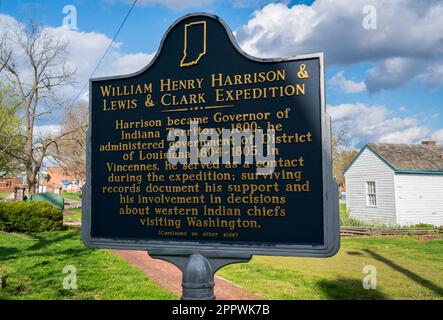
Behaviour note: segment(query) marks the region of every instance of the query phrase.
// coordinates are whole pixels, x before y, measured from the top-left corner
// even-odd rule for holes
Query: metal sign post
[[[194,253],[185,251],[181,252],[159,249],[155,250],[151,250],[147,253],[153,258],[170,262],[179,268],[182,272],[182,300],[215,300],[214,289],[214,275],[219,269],[225,266],[236,263],[244,263],[250,261],[251,256],[240,254],[236,257],[229,253],[228,257],[218,256],[214,256],[209,253],[204,253],[198,252]]]

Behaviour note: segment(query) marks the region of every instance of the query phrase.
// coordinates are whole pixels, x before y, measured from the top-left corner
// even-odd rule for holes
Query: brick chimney
[[[436,141],[432,140],[424,140],[426,141],[422,141],[421,144],[423,146],[432,147],[436,146]]]

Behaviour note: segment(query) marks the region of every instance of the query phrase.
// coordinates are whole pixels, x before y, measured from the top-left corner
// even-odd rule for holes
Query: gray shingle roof
[[[433,146],[413,145],[405,144],[369,143],[368,147],[374,151],[390,165],[397,170],[431,171],[439,172],[443,172],[443,147],[439,146]]]

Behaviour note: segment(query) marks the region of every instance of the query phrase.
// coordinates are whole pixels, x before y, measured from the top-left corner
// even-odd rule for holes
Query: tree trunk
[[[27,135],[28,133],[27,141],[25,142],[24,149],[24,154],[26,158],[25,165],[26,174],[26,178],[28,186],[28,192],[31,196],[35,194],[35,176],[33,168],[33,156],[32,135],[32,131],[28,130]]]
[[[36,185],[35,180],[36,176],[35,176],[33,171],[32,168],[31,169],[27,169],[26,172],[28,187],[28,192],[30,195],[34,195],[35,193],[35,189]]]

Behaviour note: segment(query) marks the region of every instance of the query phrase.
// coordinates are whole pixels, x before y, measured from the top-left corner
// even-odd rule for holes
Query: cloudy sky
[[[327,105],[335,128],[347,127],[352,145],[360,147],[369,142],[417,143],[424,139],[436,139],[443,145],[443,0],[324,0],[308,1],[223,0],[139,0],[135,8],[103,63],[104,68],[99,68],[94,76],[114,75],[134,72],[146,65],[154,55],[167,28],[179,17],[190,12],[203,11],[218,15],[230,25],[240,46],[248,53],[260,57],[284,57],[315,52],[324,52],[326,56],[327,76]],[[78,83],[69,88],[74,97],[78,94],[103,54],[134,0],[98,0],[42,1],[2,0],[0,11],[0,33],[5,31],[7,24],[15,20],[25,22],[31,18],[45,25],[49,32],[56,33],[68,41],[70,45],[69,63],[77,68]],[[63,26],[64,17],[63,8],[67,5],[73,5],[77,11],[77,31]],[[53,131],[58,123],[48,123],[48,128]],[[87,97],[87,92],[81,92],[81,98]]]

